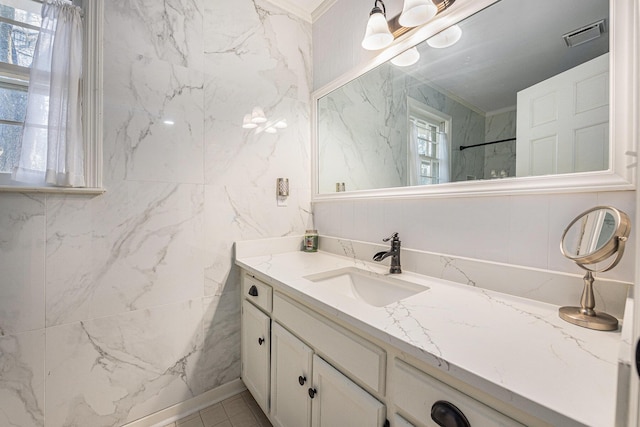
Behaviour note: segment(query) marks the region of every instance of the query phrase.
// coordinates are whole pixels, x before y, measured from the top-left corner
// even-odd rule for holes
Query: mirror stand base
[[[601,312],[594,312],[594,315],[588,315],[583,313],[583,309],[580,307],[572,307],[567,306],[559,308],[559,314],[560,318],[570,323],[583,327],[596,330],[607,331],[617,330],[618,326],[618,320],[614,317],[608,314]]]

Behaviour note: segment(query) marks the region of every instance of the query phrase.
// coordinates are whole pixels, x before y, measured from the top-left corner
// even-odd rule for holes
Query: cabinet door
[[[246,386],[266,414],[269,410],[268,399],[269,388],[270,348],[270,318],[244,299],[242,305],[241,353],[242,357],[242,379]]]
[[[271,417],[273,424],[277,427],[302,427],[310,425],[311,409],[311,400],[307,392],[311,382],[311,368],[313,352],[311,348],[306,345],[274,321],[272,328],[271,367]]]
[[[315,354],[313,360],[313,384],[309,393],[314,396],[312,404],[312,427],[333,427],[338,426],[361,427],[382,427],[385,421],[385,406]]]

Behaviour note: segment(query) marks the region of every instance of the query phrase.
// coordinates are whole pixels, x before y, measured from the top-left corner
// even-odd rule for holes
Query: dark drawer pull
[[[258,337],[258,341],[259,345],[262,345],[264,342],[265,341],[264,338],[260,337],[259,339]]]
[[[256,286],[254,285],[252,285],[247,293],[251,296],[257,297],[258,295],[258,290]]]
[[[463,413],[455,406],[449,402],[445,401],[438,401],[432,406],[431,413],[431,417],[440,427],[471,427],[471,425]]]
[[[302,376],[300,376],[298,377],[298,381],[301,387],[302,386],[306,383],[306,377]]]
[[[309,396],[312,400],[314,398],[317,393],[317,390],[313,388],[309,388],[308,391]]]

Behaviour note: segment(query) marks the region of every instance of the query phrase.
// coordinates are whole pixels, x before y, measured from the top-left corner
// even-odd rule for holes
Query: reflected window
[[[431,185],[450,181],[449,170],[449,132],[451,119],[425,105],[411,99],[409,105],[409,127],[410,185]]]

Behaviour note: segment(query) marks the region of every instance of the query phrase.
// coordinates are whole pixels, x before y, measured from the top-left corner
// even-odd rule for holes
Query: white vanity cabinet
[[[435,427],[442,425],[497,427],[523,427],[519,423],[405,362],[401,352],[393,347],[370,338],[356,329],[347,329],[297,301],[244,272],[242,276],[242,380],[275,427],[333,427],[338,426],[361,427]],[[433,408],[441,412],[435,416],[445,423],[438,424],[432,417]],[[457,424],[449,424],[453,418]]]
[[[277,427],[300,426],[308,426],[311,418],[311,400],[308,394],[311,382],[313,350],[276,322],[273,322],[272,332],[271,365],[271,410],[270,417],[273,425]]]
[[[269,392],[270,334],[270,318],[249,302],[245,300],[242,302],[241,317],[241,354],[242,368],[241,376],[246,386],[265,413],[268,413],[269,408],[268,404]]]
[[[383,426],[385,422],[385,406],[313,352],[313,350],[276,322],[272,323],[271,384],[271,407],[270,418],[275,427],[314,426],[312,427],[339,426],[362,427]]]
[[[329,357],[346,373],[374,390],[384,389],[385,352],[355,335],[350,335],[332,322],[310,313],[294,302],[278,294],[274,297],[270,287],[243,272],[242,281],[242,378],[248,389],[276,427],[333,427],[342,425],[352,427],[384,427],[386,420],[386,406],[320,356]],[[299,333],[309,345],[289,330]]]
[[[312,427],[344,426],[355,427],[368,427],[375,426],[382,427],[385,423],[385,417],[386,413],[384,404],[373,397],[315,354],[313,360],[313,387],[308,394],[313,395],[312,414]]]

